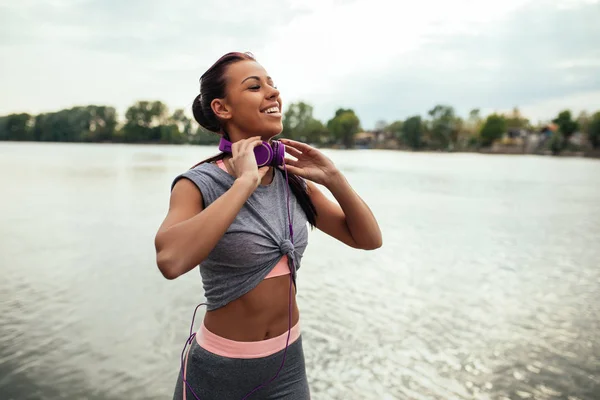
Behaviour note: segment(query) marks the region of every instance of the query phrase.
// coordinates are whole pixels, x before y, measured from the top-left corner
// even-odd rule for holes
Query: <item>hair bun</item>
[[[220,129],[220,125],[218,121],[212,112],[212,109],[210,109],[210,105],[211,104],[207,105],[210,110],[211,115],[207,116],[204,111],[207,106],[202,104],[203,97],[200,93],[194,100],[192,107],[192,110],[194,118],[201,126],[210,131],[218,133]]]

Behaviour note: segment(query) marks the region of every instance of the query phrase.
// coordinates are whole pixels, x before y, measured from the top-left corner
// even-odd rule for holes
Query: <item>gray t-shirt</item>
[[[294,282],[296,278],[296,271],[300,266],[302,256],[307,245],[308,231],[306,215],[289,188],[283,171],[276,169],[272,183],[268,185],[259,185],[243,206],[233,222],[208,256],[199,266],[207,301],[207,310],[212,310],[222,307],[253,289],[265,278],[283,256],[287,254]],[[192,181],[202,193],[205,209],[229,189],[236,179],[213,163],[204,163],[174,178],[171,190],[179,179],[186,178]],[[286,187],[289,191],[290,214],[293,230],[293,245],[290,237],[287,204],[288,194]]]

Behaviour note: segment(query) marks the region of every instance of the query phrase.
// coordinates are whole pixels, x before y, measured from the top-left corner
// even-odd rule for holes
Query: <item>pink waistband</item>
[[[245,342],[235,341],[221,337],[211,332],[203,324],[196,335],[197,343],[203,348],[208,351],[221,356],[231,358],[239,358],[244,359],[259,358],[268,356],[284,349],[288,338],[288,331],[276,337],[260,341]],[[290,332],[289,343],[290,345],[300,337],[300,325],[298,321],[292,328]]]

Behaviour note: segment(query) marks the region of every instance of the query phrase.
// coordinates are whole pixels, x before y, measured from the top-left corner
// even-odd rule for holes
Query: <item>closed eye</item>
[[[261,86],[257,85],[255,85],[248,88],[250,90],[257,91],[255,90],[260,90]],[[277,89],[277,86],[275,85],[270,85],[272,88]]]

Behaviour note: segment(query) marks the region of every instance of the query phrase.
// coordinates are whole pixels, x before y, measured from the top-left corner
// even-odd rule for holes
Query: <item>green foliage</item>
[[[396,138],[399,140],[402,140],[403,132],[403,130],[402,132],[404,122],[400,120],[397,120],[390,124],[385,127],[384,130],[390,133]]]
[[[125,116],[126,122],[123,128],[123,137],[125,142],[132,143],[143,142],[141,143],[161,142],[163,137],[170,137],[172,133],[169,127],[168,133],[160,126],[168,124],[168,110],[166,105],[159,101],[150,102],[148,101],[139,101],[127,109]]]
[[[552,133],[552,135],[548,141],[548,145],[547,143],[548,148],[553,152],[551,153],[555,155],[559,154],[564,148],[565,146],[565,140],[564,135],[559,131],[557,131]]]
[[[0,140],[23,140],[57,142],[128,142],[133,143],[140,142],[185,143],[192,132],[191,120],[185,116],[183,110],[177,110],[172,117],[168,117],[166,105],[160,102],[139,102],[128,109],[127,119],[122,129],[118,130],[118,122],[117,113],[114,107],[89,105],[84,107],[75,107],[54,112],[40,114],[34,117],[27,114],[12,114],[0,118]]]
[[[77,107],[52,113],[41,114],[34,117],[28,114],[11,114],[0,119],[0,140],[17,140],[81,142],[82,141],[112,141],[117,124],[115,108],[103,106],[87,106],[85,107]]]
[[[416,150],[423,148],[423,141],[424,125],[421,117],[417,115],[418,116],[413,116],[404,121],[402,128],[402,136],[403,140],[411,149]]]
[[[442,105],[437,105],[427,113],[430,115],[432,119],[430,123],[429,138],[429,146],[433,148],[447,150],[445,149],[452,150],[456,143],[458,137],[459,127],[461,124],[459,120],[456,116],[453,107]]]
[[[24,113],[19,114],[11,114],[0,118],[0,140],[23,141],[33,140],[33,127],[35,120],[31,115]]]
[[[590,118],[587,129],[587,133],[588,139],[593,148],[596,149],[600,148],[600,111],[598,111]]]
[[[500,139],[507,129],[506,125],[506,121],[504,117],[496,114],[491,114],[493,115],[488,116],[480,131],[480,142],[483,147],[487,147],[491,145],[495,140]]]
[[[306,127],[305,136],[305,141],[314,144],[319,145],[327,143],[330,139],[329,132],[322,122],[318,120],[313,118],[308,123]]]
[[[578,122],[573,120],[571,116],[571,112],[569,110],[565,110],[560,112],[558,116],[552,121],[559,126],[560,131],[566,140],[575,132],[576,132],[579,126]]]
[[[190,137],[188,141],[190,144],[203,145],[218,145],[220,138],[220,136],[212,132],[207,131],[199,125],[197,129]]]
[[[166,104],[159,101],[138,101],[127,109],[123,120],[119,121],[115,107],[96,105],[82,106],[36,115],[18,113],[0,116],[0,140],[23,141],[71,142],[105,142],[195,144],[212,146],[218,144],[220,136],[206,131],[187,115],[184,109],[176,109],[171,115]],[[383,134],[386,141],[394,137],[400,144],[415,150],[424,149],[448,150],[474,148],[489,146],[509,129],[533,129],[527,119],[522,116],[517,108],[507,115],[491,114],[483,121],[479,109],[473,109],[465,121],[456,115],[452,107],[445,105],[437,105],[428,112],[428,120],[416,114],[403,121],[397,120],[389,124],[383,120],[376,121],[375,131]],[[352,109],[339,108],[325,125],[313,116],[313,107],[305,102],[296,102],[287,107],[283,120],[283,136],[318,146],[342,144],[347,148],[354,148],[354,136],[362,129],[359,118]],[[560,132],[554,135],[543,146],[556,154],[565,149],[581,149],[569,142],[569,137],[579,129],[586,134],[592,147],[600,149],[600,110],[591,116],[582,111],[574,121],[569,110],[564,110],[553,120],[559,127]]]
[[[526,129],[529,125],[529,119],[522,117],[521,113],[517,107],[514,107],[512,113],[508,115],[505,119],[506,119],[506,129]]]
[[[291,103],[284,114],[283,125],[283,136],[290,139],[319,144],[321,144],[327,141],[327,131],[321,122],[313,117],[313,107],[305,102]]]
[[[360,121],[352,109],[338,109],[332,119],[328,121],[327,128],[335,140],[342,143],[347,148],[352,148],[354,145],[354,136],[360,129]]]

